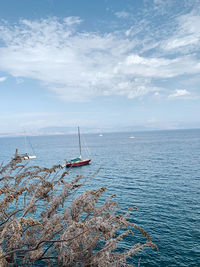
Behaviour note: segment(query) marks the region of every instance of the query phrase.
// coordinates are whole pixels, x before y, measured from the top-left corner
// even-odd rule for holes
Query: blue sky
[[[101,130],[120,130],[200,128],[200,1],[194,0],[142,0],[28,0],[8,0],[1,1],[0,16],[0,133],[31,132],[37,132],[46,127],[74,127],[78,126]]]

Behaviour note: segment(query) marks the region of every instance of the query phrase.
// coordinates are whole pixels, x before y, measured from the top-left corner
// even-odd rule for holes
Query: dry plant
[[[23,158],[17,155],[7,164],[0,167],[0,266],[35,266],[38,264],[46,266],[131,266],[126,263],[128,258],[144,248],[148,246],[158,248],[152,242],[151,238],[142,228],[135,224],[129,222],[129,211],[123,215],[119,213],[118,205],[113,199],[114,195],[110,196],[103,204],[99,204],[99,199],[106,188],[103,187],[95,191],[89,190],[75,197],[73,197],[77,191],[85,181],[82,176],[76,176],[71,182],[67,171],[60,165],[53,166],[52,168],[42,168],[38,166],[30,166],[21,159]],[[133,245],[129,250],[121,251],[117,249],[121,240],[126,236],[132,235],[135,228],[145,237],[146,242]]]

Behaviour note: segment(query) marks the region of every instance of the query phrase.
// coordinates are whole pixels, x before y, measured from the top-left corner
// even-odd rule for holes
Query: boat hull
[[[87,165],[90,163],[91,159],[86,159],[88,160],[82,160],[74,162],[69,161],[71,162],[66,162],[66,166],[67,168],[72,167],[78,167],[82,166]]]
[[[32,155],[24,154],[25,155],[20,155],[23,160],[27,160],[36,159],[36,156]]]

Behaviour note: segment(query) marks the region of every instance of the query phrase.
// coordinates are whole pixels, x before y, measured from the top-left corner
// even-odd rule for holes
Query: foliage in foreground
[[[103,187],[96,191],[88,190],[77,197],[73,199],[72,197],[85,181],[81,176],[76,176],[71,182],[66,170],[60,165],[53,166],[52,168],[41,168],[38,166],[29,166],[25,164],[21,157],[16,155],[9,164],[0,166],[0,266],[17,265],[35,266],[36,262],[43,262],[44,265],[53,266],[127,266],[126,261],[129,257],[147,246],[156,247],[152,242],[150,236],[140,227],[128,221],[129,211],[124,215],[118,213],[118,206],[116,202],[112,200],[113,196],[109,197],[101,206],[98,202],[105,188]],[[126,236],[133,233],[134,228],[147,238],[145,243],[137,243],[129,250],[121,252],[116,252],[119,242]]]

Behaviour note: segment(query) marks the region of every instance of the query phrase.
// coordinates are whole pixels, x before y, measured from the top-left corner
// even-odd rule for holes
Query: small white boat
[[[133,136],[128,137],[131,139],[132,139],[136,138]]]
[[[18,149],[16,149],[15,156],[15,157],[20,156],[23,160],[27,160],[36,159],[36,156],[34,155],[28,155],[28,153],[20,154],[18,153]]]
[[[23,160],[27,160],[36,159],[36,156],[35,155],[31,155],[25,151],[27,151],[27,137],[25,134],[24,141],[25,152],[26,153],[18,154],[18,149],[16,149],[16,151],[15,155],[17,156],[17,155],[21,157]],[[30,142],[30,139],[29,141],[30,145],[33,152],[35,154],[32,146]]]
[[[23,159],[26,160],[32,159],[36,159],[36,156],[32,155],[24,154]]]
[[[104,136],[102,135],[104,134],[99,134],[100,137]]]

